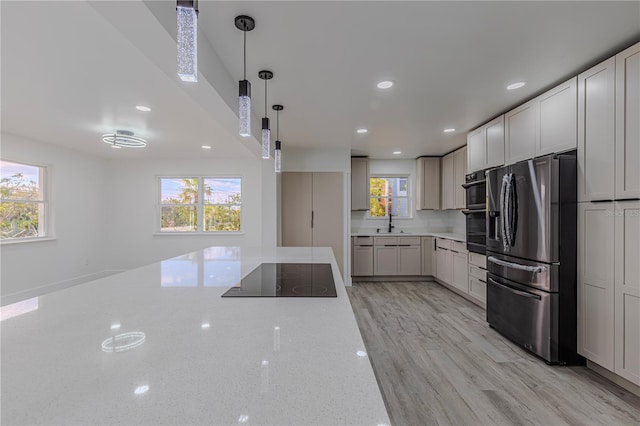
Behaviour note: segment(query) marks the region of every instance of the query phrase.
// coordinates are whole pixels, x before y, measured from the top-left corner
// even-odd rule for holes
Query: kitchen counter
[[[466,237],[464,234],[441,232],[429,232],[418,230],[413,230],[409,229],[402,233],[398,230],[391,233],[385,232],[376,233],[375,227],[374,229],[365,229],[356,231],[351,233],[351,236],[431,236],[441,238],[449,239],[461,242],[466,242]]]
[[[3,307],[1,327],[2,359],[2,424],[391,424],[333,254],[329,248],[279,248],[267,251],[224,247],[213,247]],[[338,298],[220,298],[225,291],[263,262],[331,263]]]

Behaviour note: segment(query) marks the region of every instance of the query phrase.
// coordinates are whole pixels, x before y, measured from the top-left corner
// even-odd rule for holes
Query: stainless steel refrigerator
[[[577,214],[576,157],[575,151],[566,154],[545,156],[493,170],[487,173],[487,320],[492,327],[511,340],[539,356],[549,363],[580,364],[584,361],[577,353],[577,302],[576,293],[577,281],[576,252]]]

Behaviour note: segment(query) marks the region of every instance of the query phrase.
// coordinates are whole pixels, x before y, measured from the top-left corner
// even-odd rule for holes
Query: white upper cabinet
[[[536,142],[538,138],[538,101],[534,99],[512,110],[505,114],[505,164],[511,164],[533,158],[535,155]]]
[[[612,200],[614,196],[615,152],[615,58],[611,58],[578,75],[578,154],[577,158],[578,166],[578,201],[582,202],[587,201]]]
[[[465,182],[465,177],[467,173],[467,148],[466,146],[454,152],[454,208],[459,209],[464,209],[466,206],[466,194],[465,190],[462,186]]]
[[[442,204],[441,209],[455,209],[455,201],[454,182],[455,178],[454,165],[454,154],[450,153],[442,158]]]
[[[615,142],[616,161],[615,180],[615,195],[617,199],[625,199],[640,198],[640,42],[616,55],[616,119]]]
[[[505,148],[504,141],[504,115],[502,115],[481,127],[469,133],[467,137],[467,168],[469,173],[503,165],[504,163],[504,152]]]
[[[485,128],[482,127],[471,132],[467,136],[467,165],[469,173],[485,169],[486,160],[485,153],[486,149],[485,134]]]
[[[351,211],[364,210],[369,210],[369,171],[368,158],[364,157],[351,157]]]
[[[485,157],[486,159],[484,169],[489,168],[496,167],[504,165],[505,157],[504,120],[504,115],[501,116],[488,123],[484,126],[486,137],[486,152]]]
[[[575,77],[537,97],[539,118],[538,122],[539,128],[535,151],[535,157],[539,156],[576,149],[577,145],[577,78]]]
[[[441,209],[441,182],[440,161],[440,157],[419,157],[417,161],[416,196],[416,210],[420,210]]]

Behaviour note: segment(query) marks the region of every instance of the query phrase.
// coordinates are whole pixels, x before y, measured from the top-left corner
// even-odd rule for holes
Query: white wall
[[[127,269],[214,245],[229,246],[260,246],[262,241],[262,187],[263,173],[261,159],[248,157],[236,159],[160,160],[109,160],[107,167],[109,178],[108,187],[108,220],[109,236],[107,242],[110,252],[110,267],[116,269]],[[242,178],[242,212],[241,223],[242,233],[234,235],[157,235],[158,227],[158,176],[230,176]],[[267,215],[265,225],[275,227],[274,205]],[[265,170],[267,180],[266,191],[272,191],[275,187],[274,178]]]
[[[67,282],[76,278],[99,273],[107,269],[105,240],[107,235],[105,190],[106,174],[106,162],[102,159],[57,146],[30,140],[7,134],[2,134],[2,159],[47,166],[51,199],[50,208],[52,231],[55,240],[49,241],[7,244],[1,245],[1,296],[31,290],[49,284]]]
[[[409,175],[410,191],[412,195],[411,218],[393,218],[395,229],[416,229],[437,232],[450,232],[465,233],[465,219],[463,214],[456,210],[427,210],[415,211],[415,194],[417,169],[415,160],[380,160],[370,159],[369,164],[369,170],[370,176],[383,175]],[[388,219],[373,219],[367,218],[367,212],[355,211],[351,213],[351,230],[378,228],[385,228],[388,224]]]

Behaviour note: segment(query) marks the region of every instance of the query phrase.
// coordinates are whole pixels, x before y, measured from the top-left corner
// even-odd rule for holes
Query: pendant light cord
[[[265,100],[264,104],[265,112],[265,117],[267,117],[267,80],[265,77]]]
[[[244,49],[243,47],[244,54],[243,59],[244,57],[244,80],[246,80],[246,31],[247,30],[243,31],[244,35]]]
[[[277,130],[276,138],[277,140],[281,139],[279,137],[279,111],[276,111],[277,115]]]

